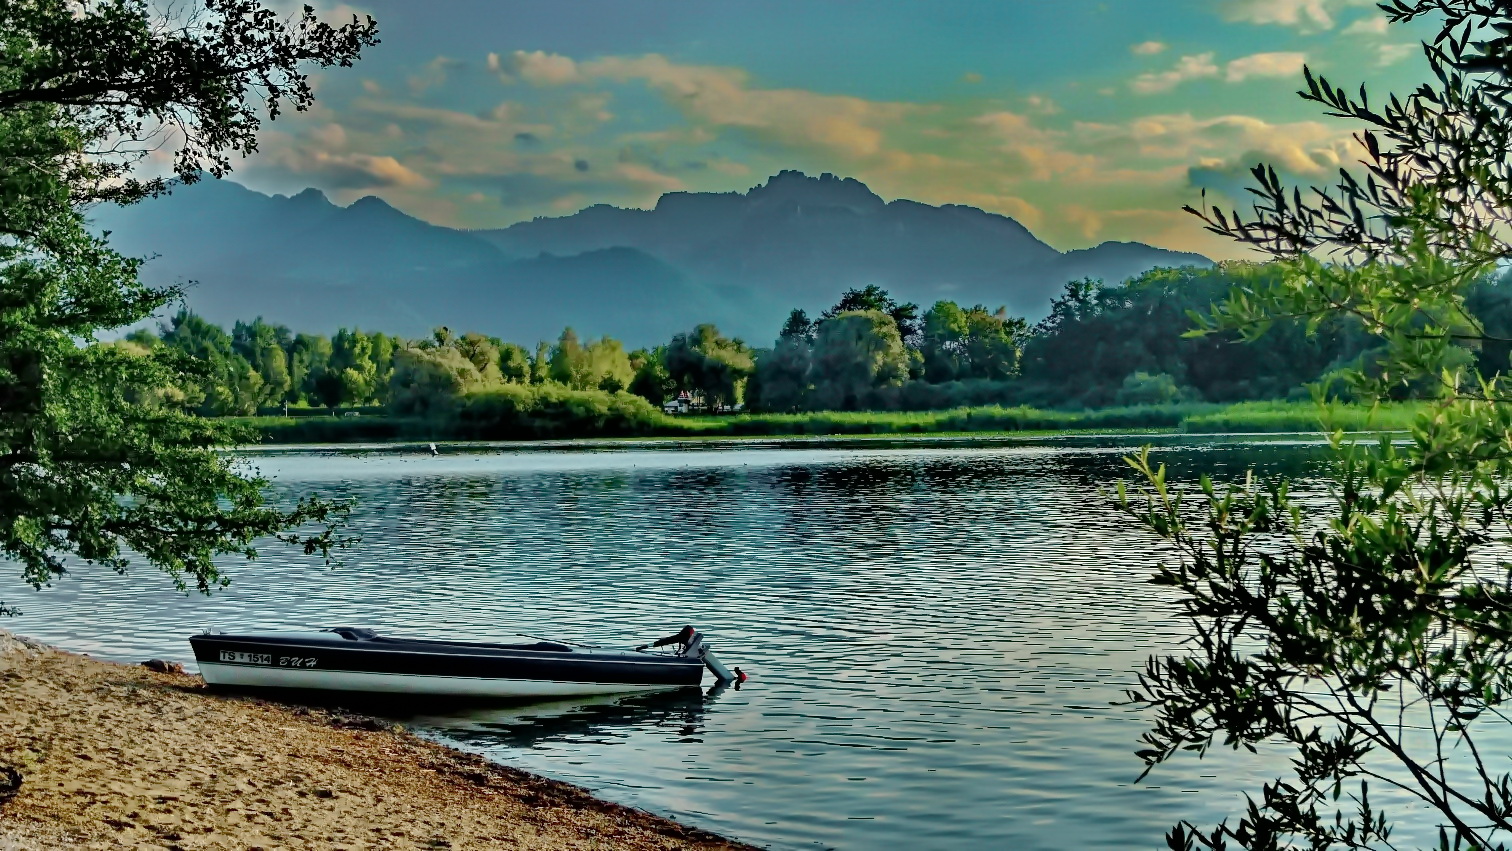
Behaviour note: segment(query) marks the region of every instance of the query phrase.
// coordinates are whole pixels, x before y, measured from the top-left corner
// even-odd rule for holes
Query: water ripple
[[[1241,792],[1278,768],[1266,756],[1183,762],[1138,784],[1134,747],[1145,720],[1114,704],[1148,654],[1174,650],[1183,636],[1166,593],[1145,581],[1158,554],[1149,539],[1107,508],[1097,490],[1126,473],[1120,457],[1136,447],[1121,443],[923,444],[900,445],[572,448],[485,447],[435,456],[380,450],[265,451],[249,456],[289,497],[313,491],[358,498],[355,525],[363,540],[342,567],[326,572],[302,557],[270,549],[259,563],[232,566],[235,585],[211,598],[175,596],[150,571],[125,577],[80,571],[40,595],[5,589],[27,612],[16,628],[71,648],[123,660],[187,656],[185,636],[208,624],[221,628],[364,625],[395,632],[481,639],[525,633],[622,646],[693,623],[705,628],[725,659],[755,675],[743,689],[558,704],[420,718],[415,723],[467,748],[722,832],[779,848],[1162,847],[1162,833],[1177,819],[1212,820],[1239,807]],[[1251,464],[1305,474],[1317,456],[1306,447],[1277,443],[1238,447],[1198,442],[1166,444],[1159,452],[1178,471],[1205,468],[1236,474]]]

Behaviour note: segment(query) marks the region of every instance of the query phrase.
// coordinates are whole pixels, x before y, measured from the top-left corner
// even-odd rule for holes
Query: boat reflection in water
[[[440,713],[417,714],[400,719],[412,727],[426,729],[467,750],[485,752],[497,749],[532,749],[563,742],[624,737],[631,728],[664,730],[670,739],[699,742],[710,707],[726,692],[740,689],[740,685],[721,682],[707,689],[692,687],[647,694],[582,698],[508,707],[460,707]]]

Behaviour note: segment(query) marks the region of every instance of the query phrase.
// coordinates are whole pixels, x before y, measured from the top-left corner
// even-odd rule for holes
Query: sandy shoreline
[[[581,788],[497,765],[359,716],[209,694],[198,677],[158,673],[63,652],[0,632],[0,767],[20,770],[23,782],[9,801],[0,785],[0,851],[44,849],[403,849],[748,849],[752,848],[630,808],[601,801]]]

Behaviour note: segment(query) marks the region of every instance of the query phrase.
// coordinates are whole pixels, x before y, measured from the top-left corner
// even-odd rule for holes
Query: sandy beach
[[[510,768],[430,742],[382,721],[337,711],[293,707],[256,699],[210,694],[198,677],[93,660],[0,632],[0,782],[8,767],[20,772],[23,781],[10,798],[0,783],[0,851],[54,849],[471,849],[749,849],[743,845],[642,812],[599,800],[580,788]]]

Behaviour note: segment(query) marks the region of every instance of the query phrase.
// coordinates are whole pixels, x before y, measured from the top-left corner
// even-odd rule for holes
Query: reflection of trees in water
[[[500,748],[530,749],[549,742],[562,742],[592,738],[597,741],[614,740],[627,730],[636,728],[666,731],[672,739],[688,739],[702,735],[710,708],[729,687],[721,683],[706,690],[693,688],[629,697],[612,697],[507,708],[460,709],[452,713],[414,716],[405,719],[407,723],[431,729],[466,746],[483,749]]]
[[[702,469],[680,470],[670,472],[658,480],[658,484],[671,491],[692,491],[702,493],[713,492],[723,488],[731,477],[730,470],[722,468],[700,468]]]
[[[549,488],[559,490],[562,496],[572,501],[590,501],[596,498],[616,495],[630,486],[629,477],[621,471],[599,470],[592,470],[582,472],[562,473],[546,476],[532,476],[538,489]]]
[[[849,553],[864,558],[887,555],[934,535],[940,547],[952,546],[951,535],[1013,537],[1013,526],[1068,509],[1090,514],[1100,511],[1097,490],[1129,476],[1124,449],[1106,450],[1091,440],[1075,446],[1061,443],[924,452],[867,452],[863,456],[782,466],[741,466],[738,459],[760,449],[731,452],[731,465],[716,468],[575,470],[517,475],[407,477],[399,480],[359,479],[342,484],[359,502],[354,531],[381,547],[415,543],[430,561],[450,560],[455,565],[603,561],[603,543],[614,542],[614,555],[655,554],[671,563],[694,564],[737,574],[776,559],[812,564],[808,574],[818,576]],[[1238,478],[1252,465],[1264,473],[1309,477],[1322,457],[1314,447],[1283,444],[1182,443],[1152,438],[1158,460],[1169,464],[1171,481],[1188,485],[1199,471],[1216,469],[1219,478]]]
[[[706,536],[712,544],[728,538],[732,524],[749,522],[748,510],[765,506],[751,504],[748,500],[758,497],[759,486],[753,491],[753,478],[744,471],[730,468],[702,468],[665,472],[649,482],[655,493],[651,498],[658,525],[676,530],[680,534],[694,534]]]
[[[460,477],[454,476],[406,476],[395,481],[377,482],[374,489],[382,491],[392,509],[400,509],[406,514],[413,514],[415,508],[432,515],[448,516],[476,510],[478,502],[489,499],[496,481],[487,477],[477,476]]]
[[[1041,500],[1072,495],[1093,507],[1099,500],[1097,492],[1131,476],[1122,451],[1078,451],[1061,447],[1037,447],[1023,451],[884,456],[859,459],[846,463],[783,467],[764,477],[783,516],[781,529],[794,540],[841,539],[862,550],[889,549],[893,535],[905,534],[918,522],[998,523],[1037,512]],[[1301,478],[1316,474],[1324,456],[1320,447],[1257,443],[1237,451],[1229,444],[1219,454],[1201,446],[1180,445],[1157,449],[1154,457],[1169,466],[1172,482],[1194,482],[1201,472],[1217,470],[1219,476],[1241,477],[1251,467],[1264,476],[1282,475]],[[918,503],[921,499],[934,503],[926,508]]]

